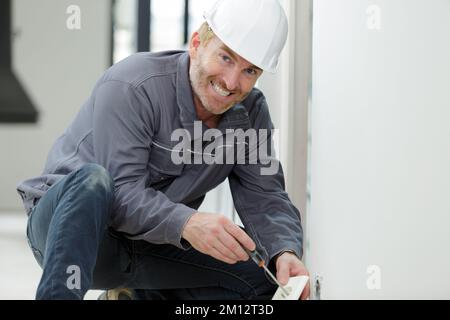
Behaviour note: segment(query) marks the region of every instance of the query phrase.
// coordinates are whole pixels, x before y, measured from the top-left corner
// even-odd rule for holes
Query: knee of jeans
[[[82,187],[91,192],[97,195],[105,195],[109,197],[113,196],[114,190],[114,185],[113,180],[110,175],[108,171],[103,167],[97,164],[87,164],[80,168],[78,174],[82,179]]]

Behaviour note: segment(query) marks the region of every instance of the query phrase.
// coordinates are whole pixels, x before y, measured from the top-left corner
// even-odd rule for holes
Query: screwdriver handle
[[[265,262],[261,254],[256,250],[251,251],[248,249],[244,247],[245,250],[249,256],[259,267],[263,267],[265,266]]]

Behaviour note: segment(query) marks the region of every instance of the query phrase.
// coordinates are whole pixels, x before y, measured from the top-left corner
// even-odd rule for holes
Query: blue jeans
[[[277,287],[268,280],[263,270],[250,260],[230,265],[199,252],[194,249],[182,250],[172,245],[157,245],[146,242],[127,239],[124,235],[108,227],[111,218],[114,195],[113,181],[106,170],[99,165],[89,164],[68,175],[50,188],[32,211],[28,220],[27,235],[30,247],[43,272],[36,294],[36,299],[82,299],[88,289],[109,289],[121,287],[135,289],[138,297],[149,299],[267,299],[272,297]]]

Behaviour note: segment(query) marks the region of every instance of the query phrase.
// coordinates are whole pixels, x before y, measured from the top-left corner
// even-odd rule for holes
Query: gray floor
[[[34,299],[35,292],[41,276],[41,270],[34,258],[28,246],[25,235],[26,225],[26,216],[22,213],[0,213],[0,300],[27,300]],[[101,291],[89,291],[84,299],[89,300],[96,300]]]

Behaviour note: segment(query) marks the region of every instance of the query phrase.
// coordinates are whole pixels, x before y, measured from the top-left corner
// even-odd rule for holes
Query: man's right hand
[[[244,246],[251,251],[255,250],[256,246],[254,242],[239,226],[235,224],[229,219],[223,215],[197,212],[190,217],[183,230],[182,237],[190,243],[196,250],[229,264],[233,264],[239,261],[247,261],[249,257],[242,246]]]

